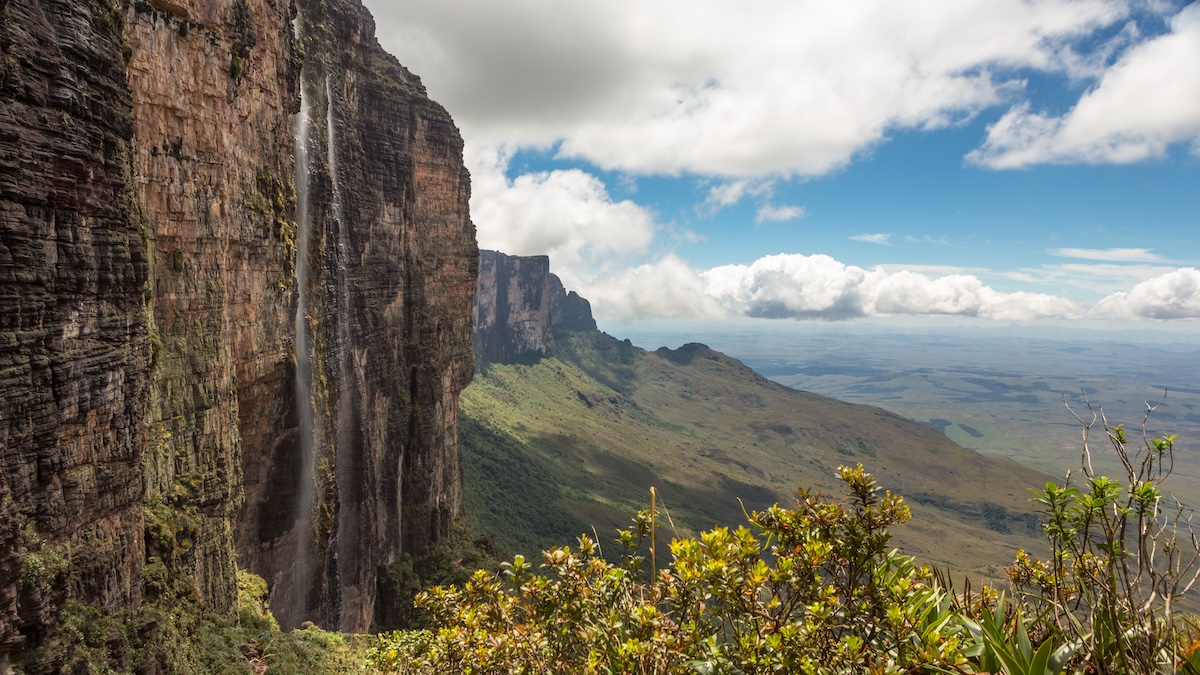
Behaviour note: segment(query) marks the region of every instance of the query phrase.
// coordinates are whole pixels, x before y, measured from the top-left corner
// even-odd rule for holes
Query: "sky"
[[[940,317],[981,324],[1112,324],[1189,330],[1200,325],[1200,3],[1168,0],[743,0],[737,3],[708,0],[367,0],[382,45],[422,79],[431,97],[447,108],[462,132],[472,183],[471,211],[481,247],[519,255],[546,255],[565,285],[589,299],[601,324],[661,320],[901,321]]]

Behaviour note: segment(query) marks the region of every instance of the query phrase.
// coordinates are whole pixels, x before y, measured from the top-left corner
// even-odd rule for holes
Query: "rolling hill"
[[[736,360],[696,343],[650,353],[596,330],[555,331],[551,355],[523,363],[485,363],[462,396],[460,422],[466,509],[476,528],[492,534],[500,548],[529,555],[549,546],[572,543],[581,532],[595,532],[604,546],[637,510],[648,507],[650,486],[656,486],[676,531],[683,536],[717,525],[742,525],[744,512],[778,503],[790,505],[799,486],[841,495],[834,471],[839,465],[862,463],[884,487],[905,496],[913,508],[913,520],[895,530],[894,544],[926,561],[980,578],[994,578],[1019,547],[1040,549],[1040,532],[1026,488],[1043,486],[1050,477],[1008,461],[965,450],[932,428],[875,407],[847,403],[791,389],[768,380]]]

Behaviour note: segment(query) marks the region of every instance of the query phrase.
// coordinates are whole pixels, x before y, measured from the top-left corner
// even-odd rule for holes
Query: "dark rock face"
[[[449,534],[451,522],[461,514],[461,473],[457,445],[458,395],[473,376],[470,311],[478,267],[473,225],[468,217],[469,177],[462,163],[462,141],[448,113],[427,97],[421,82],[378,46],[371,17],[356,1],[299,1],[299,36],[307,58],[299,77],[309,116],[309,243],[308,318],[313,344],[311,401],[291,401],[292,406],[312,405],[315,415],[314,476],[300,477],[317,483],[311,528],[280,529],[280,512],[291,515],[289,482],[277,478],[291,472],[299,443],[268,445],[252,456],[244,445],[242,462],[247,476],[245,516],[237,532],[240,557],[278,589],[307,578],[298,607],[280,620],[293,626],[307,620],[346,630],[367,630],[373,621],[379,567],[396,562],[404,551],[416,554]],[[297,576],[296,546],[304,550],[309,568]],[[296,542],[316,531],[316,540]]]
[[[567,292],[559,278],[549,272],[549,259],[545,256],[512,256],[490,250],[480,250],[479,273],[473,310],[474,328],[472,336],[477,368],[489,363],[532,363],[542,358],[555,356],[555,341],[574,333],[598,330],[588,301],[573,291]]]
[[[103,0],[3,0],[0,4],[0,494],[0,672],[51,630],[58,606],[67,598],[110,610],[141,602],[143,568],[158,549],[146,534],[162,509],[184,510],[197,529],[170,564],[214,611],[229,612],[236,602],[236,567],[250,567],[281,592],[296,576],[296,550],[305,550],[311,572],[291,624],[309,618],[329,627],[366,630],[376,601],[376,569],[447,535],[462,506],[457,440],[458,393],[471,378],[470,308],[478,264],[459,134],[445,111],[427,98],[419,80],[378,48],[369,14],[346,0],[150,0],[115,7]],[[296,395],[297,203],[292,124],[303,92],[310,114],[308,324],[314,377],[308,401]],[[300,472],[298,412],[308,406],[317,413],[312,476]],[[315,486],[314,517],[297,528],[297,505],[307,483]],[[70,574],[30,579],[31,562],[61,561]],[[306,62],[292,31],[298,13]]]
[[[51,592],[109,608],[139,602],[142,565],[142,461],[148,409],[150,347],[143,301],[148,272],[146,246],[139,236],[130,166],[132,127],[120,24],[105,2],[81,0],[10,0],[0,5],[0,254],[0,521],[0,672],[10,652],[38,642],[53,612]],[[44,538],[46,553],[70,550],[75,571],[67,588],[44,588],[23,573],[31,551]]]
[[[557,280],[549,271],[549,259],[545,256],[512,256],[483,249],[480,253],[479,276],[473,312],[474,324],[473,341],[478,366],[491,362],[504,363],[529,363],[554,354],[551,320],[551,279]]]
[[[290,73],[299,68],[287,5],[265,0],[189,0],[177,2],[137,2],[125,14],[137,202],[151,248],[152,292],[148,300],[154,355],[144,479],[147,503],[157,504],[168,498],[197,522],[197,533],[171,573],[191,572],[201,597],[221,612],[234,607],[237,596],[234,527],[243,495],[243,466],[287,436],[286,417],[290,398],[287,351],[290,340],[292,250],[287,241],[293,203],[286,191],[292,169],[290,112],[298,107]]]
[[[598,326],[591,312],[590,302],[573,291],[567,292],[557,275],[550,274],[550,296],[552,331],[555,338],[560,339],[571,334],[598,330]]]

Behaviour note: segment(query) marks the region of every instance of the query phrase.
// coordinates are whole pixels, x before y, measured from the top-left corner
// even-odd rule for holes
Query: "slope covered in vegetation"
[[[748,511],[790,501],[799,485],[836,491],[835,467],[860,462],[879,477],[882,486],[908,496],[917,519],[896,538],[900,547],[925,561],[993,579],[1016,548],[1038,547],[1039,534],[1026,489],[1048,481],[1044,474],[964,450],[934,430],[877,408],[843,403],[774,384],[735,360],[700,345],[648,352],[594,330],[557,339],[557,356],[529,365],[490,364],[463,394],[461,423],[466,509],[477,530],[494,534],[500,547],[532,557],[539,551],[594,531],[602,542],[648,502],[650,486],[656,487],[678,534],[693,534],[714,526],[741,522]]]

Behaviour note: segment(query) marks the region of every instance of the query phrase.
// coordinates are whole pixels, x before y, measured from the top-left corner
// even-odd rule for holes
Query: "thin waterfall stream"
[[[314,455],[316,451],[315,424],[312,389],[312,357],[308,324],[310,267],[309,258],[311,237],[309,140],[310,134],[309,99],[304,86],[304,70],[302,66],[300,94],[300,110],[293,118],[294,169],[297,204],[297,233],[295,275],[298,297],[294,319],[295,394],[298,423],[297,491],[293,515],[294,559],[294,572],[284,592],[279,612],[281,621],[286,627],[299,624],[306,609],[306,596],[310,585],[312,546],[312,512],[315,494],[313,479]],[[298,33],[298,27],[295,22],[292,29]]]
[[[336,235],[337,310],[335,319],[337,328],[338,392],[335,459],[337,476],[351,475],[353,415],[352,391],[353,385],[350,334],[349,244],[346,224],[344,220],[337,145],[337,128],[335,116],[335,100],[331,74],[327,74],[325,81],[326,105],[326,155],[330,178],[330,211]],[[357,519],[352,499],[342,501],[338,513],[337,537],[350,546],[338,545],[339,575],[356,567],[350,558],[358,553],[351,533],[352,523],[346,521]],[[342,579],[341,588],[352,586],[353,582]]]

